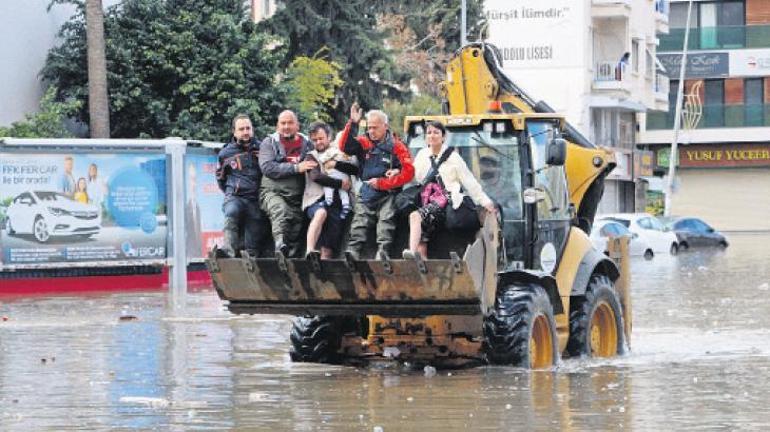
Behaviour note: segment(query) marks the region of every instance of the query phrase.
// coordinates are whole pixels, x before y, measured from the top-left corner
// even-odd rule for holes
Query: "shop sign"
[[[649,176],[653,175],[653,151],[641,151],[641,150],[634,153],[634,173],[635,177]]]
[[[733,144],[711,145],[690,145],[679,148],[680,167],[755,167],[770,166],[770,143],[764,143],[762,144]]]
[[[662,148],[655,151],[656,157],[656,167],[667,168],[669,167],[669,163],[671,151],[670,148]]]
[[[729,63],[730,76],[765,76],[770,75],[770,49],[763,49],[759,50],[735,50],[730,52]]]
[[[685,78],[704,78],[727,77],[730,72],[730,60],[727,52],[710,52],[706,53],[687,54],[687,67],[685,71]],[[658,54],[657,57],[666,70],[668,77],[672,79],[679,79],[682,54]]]

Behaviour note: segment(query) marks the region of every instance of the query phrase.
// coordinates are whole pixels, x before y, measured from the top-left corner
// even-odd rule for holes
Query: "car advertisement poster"
[[[167,254],[166,179],[166,155],[149,153],[95,154],[40,154],[0,153],[0,262],[4,265],[17,265],[106,261],[164,260]]]
[[[217,184],[215,174],[217,159],[215,155],[187,154],[185,158],[185,180],[186,188],[185,223],[187,232],[186,241],[186,252],[189,259],[204,258],[207,252],[215,245],[222,247],[224,241],[223,234],[224,217],[222,211],[222,207],[224,196]]]

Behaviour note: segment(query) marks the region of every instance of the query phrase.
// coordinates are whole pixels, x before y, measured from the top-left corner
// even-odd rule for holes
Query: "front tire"
[[[35,238],[38,242],[43,243],[47,242],[50,237],[50,233],[49,233],[47,224],[45,220],[42,216],[37,216],[34,222],[33,227],[33,233]]]
[[[654,253],[651,248],[644,251],[644,257],[646,260],[650,260],[654,258]]]
[[[572,357],[580,356],[595,357],[610,357],[623,353],[624,332],[622,312],[618,297],[609,278],[604,275],[593,275],[584,296],[572,297],[570,308],[570,333],[566,349],[567,353]]]
[[[365,322],[354,317],[342,316],[307,316],[295,318],[292,323],[292,329],[290,335],[291,344],[290,355],[291,360],[295,362],[308,362],[338,364],[343,357],[340,352],[341,342],[344,335],[351,332],[361,333]]]
[[[6,231],[8,235],[15,235],[15,232],[11,224],[11,222],[10,218],[7,218],[6,223]]]
[[[553,314],[553,309],[548,296],[542,287],[535,285],[509,286],[499,290],[493,313],[484,319],[484,340],[483,349],[488,363],[498,365],[509,365],[534,369],[551,367],[558,362],[558,351],[555,320]]]
[[[679,251],[679,248],[677,244],[673,242],[670,248],[670,254],[673,256],[677,255]]]

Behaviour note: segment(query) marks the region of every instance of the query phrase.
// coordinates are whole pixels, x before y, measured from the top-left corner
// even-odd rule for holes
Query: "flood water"
[[[168,308],[165,293],[0,300],[0,343],[0,430],[184,430],[199,429],[367,431],[438,430],[641,430],[769,430],[770,419],[770,234],[733,234],[727,251],[689,252],[673,257],[658,255],[652,261],[634,260],[632,266],[634,328],[629,355],[609,360],[566,360],[556,370],[530,372],[506,367],[485,367],[425,375],[423,371],[394,367],[361,368],[291,363],[288,358],[290,318],[278,316],[241,317],[228,314],[212,290],[190,294],[187,309],[174,315]]]

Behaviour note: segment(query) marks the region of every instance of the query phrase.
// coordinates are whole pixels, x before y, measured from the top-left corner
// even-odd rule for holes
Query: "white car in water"
[[[617,214],[607,214],[597,217],[597,220],[602,221],[610,220],[618,222],[625,226],[631,232],[639,235],[640,239],[650,245],[654,253],[658,254],[669,253],[673,255],[677,254],[679,250],[679,244],[678,239],[675,233],[664,226],[662,222],[652,215],[645,213],[619,213]]]
[[[48,191],[30,191],[22,193],[15,197],[7,209],[6,220],[6,230],[9,235],[20,234],[32,234],[38,242],[45,243],[53,236],[81,236],[86,238],[97,234],[101,228],[101,212],[99,206],[91,204],[84,204],[58,192]]]
[[[591,230],[590,239],[595,248],[599,251],[607,253],[607,246],[609,238],[620,237],[629,237],[629,256],[643,256],[647,259],[653,259],[654,253],[652,247],[637,234],[629,231],[624,224],[611,220],[600,220],[595,222]]]

